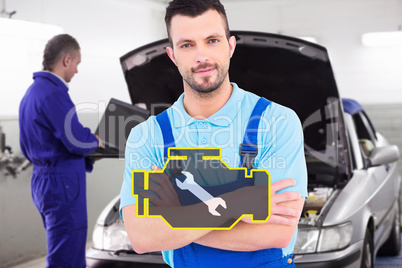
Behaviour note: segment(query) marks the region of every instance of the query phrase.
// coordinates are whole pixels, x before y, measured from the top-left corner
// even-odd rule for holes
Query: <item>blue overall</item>
[[[62,267],[81,268],[85,267],[85,249],[87,233],[86,184],[86,171],[91,171],[93,167],[92,162],[84,158],[98,147],[98,141],[88,128],[84,128],[79,122],[75,111],[75,107],[68,94],[68,88],[62,80],[50,72],[38,72],[33,74],[35,81],[27,91],[21,102],[19,112],[20,136],[20,144],[23,155],[34,165],[31,183],[31,192],[33,201],[41,216],[47,236],[47,267]]]
[[[239,267],[295,267],[291,254],[283,258],[282,249],[277,248],[246,252],[232,251],[219,249],[208,247],[194,243],[192,243],[184,247],[174,250],[173,255],[174,267]],[[243,142],[240,146],[240,151],[241,161],[240,166],[245,167],[249,170],[253,168],[254,159],[257,154],[257,131],[261,115],[271,102],[264,98],[260,98],[255,106],[248,122]],[[203,186],[204,189],[213,196],[218,196],[224,193],[233,191],[242,187],[254,185],[254,178],[239,178],[232,182],[214,186]],[[164,144],[164,154],[166,162],[169,147],[175,147],[175,142],[173,136],[169,118],[166,111],[155,117],[160,126],[162,132]],[[181,191],[173,181],[177,177],[173,177],[172,182],[177,192],[182,205],[189,205],[199,203],[200,200],[189,191]]]

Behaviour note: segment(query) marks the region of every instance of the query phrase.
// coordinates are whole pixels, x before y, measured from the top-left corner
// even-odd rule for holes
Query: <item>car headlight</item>
[[[347,246],[350,242],[352,237],[353,229],[352,224],[350,222],[340,225],[320,228],[316,227],[298,228],[298,234],[293,253],[298,254],[332,251],[341,249]]]
[[[94,230],[92,236],[92,247],[101,250],[103,250],[103,238],[104,226],[97,224],[96,224],[94,228]]]
[[[92,247],[97,249],[110,251],[125,250],[133,250],[125,229],[124,223],[120,218],[116,222],[111,225],[106,227],[98,224],[94,227],[93,237],[92,241],[93,241]]]

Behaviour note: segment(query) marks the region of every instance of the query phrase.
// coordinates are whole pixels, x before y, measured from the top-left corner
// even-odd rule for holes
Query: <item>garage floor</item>
[[[377,257],[375,261],[375,268],[391,268],[402,267],[402,248],[398,256],[394,257]]]
[[[377,257],[375,261],[375,268],[393,268],[400,267],[402,268],[402,248],[398,256],[394,257]],[[45,258],[45,257],[37,259],[15,266],[9,268],[44,268],[46,263]],[[87,248],[88,248],[92,245],[89,243],[87,243]]]
[[[42,257],[42,258],[35,259],[18,265],[10,267],[8,268],[44,268],[46,264],[46,257]],[[87,242],[86,247],[87,251],[92,245],[92,242]]]

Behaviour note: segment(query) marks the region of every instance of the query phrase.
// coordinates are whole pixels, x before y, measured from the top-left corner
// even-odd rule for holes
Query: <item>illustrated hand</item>
[[[294,179],[284,179],[271,184],[271,215],[266,223],[278,224],[285,225],[293,225],[297,224],[300,216],[300,211],[283,205],[284,202],[291,201],[295,201],[301,199],[300,193],[296,192],[286,192],[277,194],[277,192],[288,187],[293,186],[297,183]],[[253,223],[250,217],[243,217],[242,221],[249,223]]]
[[[168,207],[181,206],[181,204],[177,194],[168,176],[164,173],[149,173],[149,179],[153,181],[149,181],[149,190],[155,193],[156,195],[149,192],[140,192],[139,195],[144,198],[149,198],[149,201],[153,203],[156,207]],[[155,165],[151,167],[153,171],[160,171],[161,169]],[[141,182],[137,185],[143,188],[144,184]]]
[[[227,205],[227,209],[224,213],[228,213],[228,216],[233,219],[236,220],[242,216],[241,220],[250,223],[256,223],[251,221],[251,217],[245,217],[241,215],[246,214],[253,214],[253,221],[263,221],[259,223],[266,223],[265,219],[267,218],[268,214],[268,186],[247,186],[238,189],[232,192],[225,193],[221,197],[225,200]]]

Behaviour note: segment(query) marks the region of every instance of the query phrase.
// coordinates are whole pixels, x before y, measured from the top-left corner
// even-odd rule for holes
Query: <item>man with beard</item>
[[[166,52],[183,77],[184,92],[174,104],[162,114],[155,117],[151,117],[144,123],[133,129],[128,140],[126,150],[126,165],[121,193],[120,211],[123,217],[128,235],[135,251],[139,253],[162,251],[164,259],[171,267],[294,267],[291,255],[297,235],[297,225],[307,192],[307,175],[304,156],[302,127],[296,114],[289,109],[261,98],[240,88],[234,83],[230,82],[228,72],[230,61],[236,46],[236,38],[230,34],[224,7],[218,0],[174,0],[169,3],[165,18],[170,44]],[[261,121],[271,122],[277,126],[274,134],[263,130],[263,123],[258,128],[258,153],[251,168],[265,168],[260,164],[270,157],[277,155],[286,158],[287,168],[267,170],[271,173],[271,215],[267,222],[260,224],[253,223],[250,218],[244,217],[230,230],[193,229],[173,230],[159,217],[139,217],[136,208],[136,198],[131,195],[131,175],[133,170],[156,170],[164,166],[166,137],[172,135],[176,147],[221,147],[223,159],[231,167],[238,167],[240,162],[245,167],[250,168],[250,164],[239,156],[239,147],[243,142],[246,126],[256,106],[260,106],[265,103],[261,113]],[[148,199],[153,204],[152,211],[167,211],[185,218],[187,212],[196,210],[205,204],[186,205],[179,202],[180,197],[174,190],[168,177],[164,176],[151,182],[148,188],[155,193],[143,192],[140,196]],[[235,188],[220,196],[229,204],[246,204],[250,198],[268,199],[263,193],[253,192],[253,197],[246,194],[249,187]],[[216,221],[222,224],[230,218],[230,214],[217,217]],[[232,184],[237,178],[227,178],[222,184]],[[142,161],[131,161],[135,153]],[[281,122],[275,122],[275,118],[286,118]],[[142,146],[134,146],[140,142]],[[138,204],[143,201],[139,197]]]

